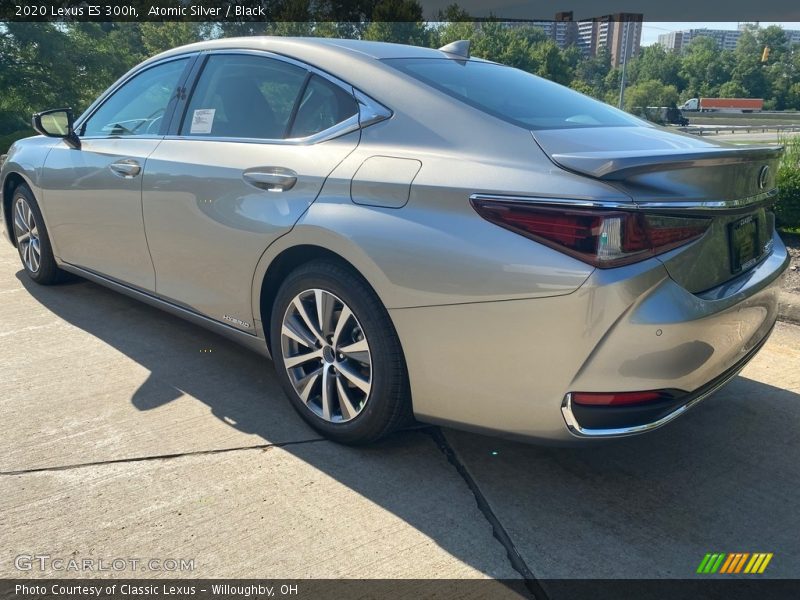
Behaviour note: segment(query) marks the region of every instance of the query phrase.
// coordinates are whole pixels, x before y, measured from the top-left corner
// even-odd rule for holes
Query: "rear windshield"
[[[384,62],[426,84],[482,111],[517,125],[530,129],[549,129],[624,126],[642,126],[642,121],[608,105],[560,85],[517,69],[493,63],[447,59],[385,59]]]

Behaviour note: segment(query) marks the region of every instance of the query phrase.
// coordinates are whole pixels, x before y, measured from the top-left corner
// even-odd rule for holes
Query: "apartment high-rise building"
[[[683,50],[695,39],[699,37],[712,38],[720,49],[729,50],[735,49],[742,32],[749,24],[741,24],[737,30],[727,30],[700,28],[669,32],[658,36],[658,43],[668,49],[678,52]],[[800,43],[800,30],[783,30],[789,45]]]
[[[600,48],[609,48],[611,55],[612,66],[617,67],[638,54],[641,46],[641,41],[643,17],[642,13],[617,13],[598,17],[588,20],[579,21],[577,25],[577,43],[585,55],[595,56]]]
[[[539,29],[561,49],[568,47],[576,42],[576,25],[572,18],[573,12],[564,12],[555,14],[555,19],[551,21],[541,21],[515,20],[503,21],[504,26],[511,28],[532,26]]]
[[[641,42],[643,15],[639,13],[617,13],[579,21],[573,21],[573,11],[557,12],[553,21],[531,21],[523,20],[502,22],[507,27],[533,26],[538,28],[560,48],[565,48],[571,45],[577,45],[587,57],[596,55],[599,49],[606,47],[610,50],[613,67],[617,67],[638,54]]]

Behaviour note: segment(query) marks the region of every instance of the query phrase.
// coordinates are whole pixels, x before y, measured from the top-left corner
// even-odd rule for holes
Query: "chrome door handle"
[[[124,159],[111,164],[109,168],[117,175],[124,178],[132,178],[138,175],[141,171],[141,167],[135,160],[129,159]]]
[[[288,191],[297,183],[297,174],[293,171],[288,169],[277,167],[269,167],[250,170],[243,173],[243,179],[248,183],[253,186],[267,191],[276,192]]]

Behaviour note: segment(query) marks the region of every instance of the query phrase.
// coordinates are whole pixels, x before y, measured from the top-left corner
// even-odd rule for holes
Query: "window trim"
[[[163,124],[158,133],[132,136],[116,135],[97,135],[85,136],[83,132],[87,123],[104,104],[124,86],[133,79],[146,71],[161,65],[178,60],[188,60],[183,72],[180,76],[176,89],[184,88],[197,60],[201,53],[193,52],[169,57],[144,65],[129,72],[113,84],[94,101],[78,118],[74,124],[74,128],[81,140],[106,139],[163,139],[170,129],[175,111],[181,99],[173,96],[168,103],[162,119]]]
[[[290,57],[264,50],[231,48],[200,52],[202,58],[199,62],[198,68],[193,70],[191,79],[183,84],[190,90],[185,99],[180,102],[180,119],[176,111],[164,140],[174,140],[225,142],[282,145],[311,145],[337,138],[383,120],[390,119],[394,112],[340,79],[316,67]],[[179,132],[186,117],[189,105],[204,67],[210,56],[226,54],[250,55],[278,60],[304,69],[308,74],[302,87],[303,91],[311,75],[317,75],[329,81],[354,97],[358,109],[355,114],[323,131],[301,138],[245,138],[205,135],[180,135]],[[294,110],[287,127],[291,128],[296,113]]]

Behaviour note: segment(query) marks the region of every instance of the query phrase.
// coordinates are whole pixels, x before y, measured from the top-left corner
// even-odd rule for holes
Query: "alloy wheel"
[[[41,263],[41,252],[40,239],[38,230],[33,213],[30,206],[24,197],[18,197],[15,204],[14,213],[14,226],[15,234],[20,255],[25,266],[31,273],[38,273]]]
[[[319,289],[309,289],[296,295],[285,310],[281,330],[281,349],[283,361],[292,386],[303,403],[319,417],[329,422],[339,423],[350,421],[362,412],[369,398],[372,382],[372,363],[369,344],[358,320],[350,309],[341,299],[329,292]]]

